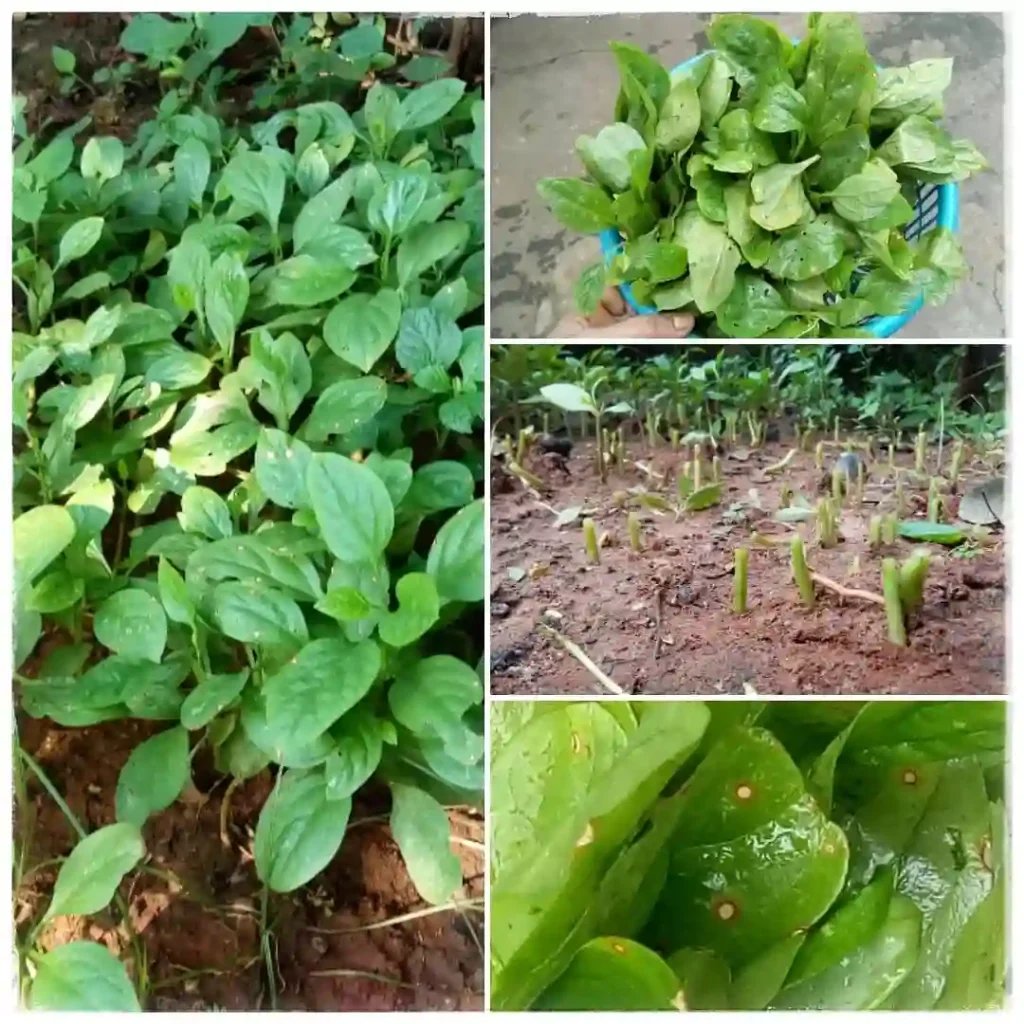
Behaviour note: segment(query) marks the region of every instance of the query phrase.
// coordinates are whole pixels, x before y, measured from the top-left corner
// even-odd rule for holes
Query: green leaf
[[[230,356],[233,350],[235,334],[243,318],[250,294],[249,281],[242,261],[235,252],[221,253],[213,263],[206,279],[204,291],[204,311],[207,324],[222,353]]]
[[[409,505],[428,513],[453,508],[460,508],[472,502],[475,487],[472,473],[463,463],[447,460],[440,460],[420,467],[415,471],[407,499]]]
[[[647,146],[642,136],[629,124],[617,123],[603,128],[596,137],[580,136],[575,143],[576,152],[588,173],[598,184],[614,193],[627,191],[631,186],[635,159],[646,156]]]
[[[401,315],[401,299],[396,291],[385,288],[375,294],[359,293],[349,295],[336,304],[327,317],[323,328],[324,340],[332,351],[342,359],[368,373],[387,350],[398,332]]]
[[[904,538],[915,541],[936,543],[952,546],[962,543],[966,538],[966,533],[959,527],[949,524],[935,523],[918,520],[903,520],[898,525],[898,535]]]
[[[105,137],[95,136],[88,141],[82,151],[81,164],[81,174],[88,179],[96,179],[101,183],[118,177],[122,172],[125,156],[124,146],[120,139],[113,137]]]
[[[75,72],[76,60],[74,53],[55,44],[51,49],[52,60],[55,68],[60,74],[67,75],[71,75]]]
[[[396,596],[399,606],[398,611],[388,612],[381,620],[378,627],[380,638],[392,647],[401,648],[413,643],[422,636],[438,621],[440,604],[434,578],[426,573],[412,572],[403,576],[396,585]]]
[[[815,155],[800,163],[790,164],[779,163],[758,171],[751,179],[751,190],[754,202],[749,214],[756,224],[769,231],[779,231],[795,224],[811,211],[801,180],[802,173],[821,158]]]
[[[427,572],[434,578],[439,596],[446,601],[483,601],[485,572],[484,557],[484,525],[485,511],[483,498],[467,505],[443,524],[431,545],[427,561]]]
[[[276,418],[279,428],[284,428],[312,387],[312,369],[306,350],[301,341],[292,332],[286,332],[273,339],[264,328],[251,335],[250,354],[241,364],[240,371],[251,376],[259,386],[259,403]]]
[[[414,884],[421,897],[430,903],[439,904],[448,901],[463,882],[460,860],[451,852],[450,827],[447,814],[441,804],[427,793],[415,787],[391,782],[392,802],[390,828]]]
[[[307,251],[281,262],[270,270],[265,295],[267,303],[271,305],[292,306],[304,308],[323,305],[349,289],[358,276],[347,260],[324,260]]]
[[[446,369],[458,359],[462,346],[462,334],[455,322],[428,307],[406,310],[402,315],[395,350],[395,357],[401,367],[413,373],[434,366]]]
[[[180,716],[182,725],[189,730],[202,728],[207,725],[222,711],[232,704],[241,694],[249,677],[249,669],[234,673],[207,676],[189,694],[181,705]]]
[[[119,45],[125,52],[140,54],[157,64],[169,61],[185,44],[192,34],[193,28],[191,21],[178,19],[168,20],[157,14],[146,13],[133,15],[121,34]]]
[[[282,431],[264,428],[260,433],[256,448],[254,473],[260,488],[275,504],[292,509],[306,507],[309,503],[306,482],[307,475],[312,458],[312,451],[304,442],[292,437]]]
[[[736,275],[736,282],[728,297],[716,309],[716,322],[730,337],[762,337],[793,314],[786,302],[777,290],[764,279],[756,275],[741,272]],[[708,488],[703,488],[689,496],[688,507],[694,507],[689,502],[698,500],[695,496]],[[719,487],[714,501],[721,497]]]
[[[105,223],[103,218],[98,216],[85,218],[76,222],[63,233],[59,246],[59,257],[55,270],[88,254],[100,240]]]
[[[252,582],[227,581],[217,585],[212,596],[212,607],[214,620],[224,635],[236,640],[262,647],[275,647],[296,648],[308,639],[308,631],[301,609],[293,599],[276,591],[258,587]]]
[[[737,81],[747,94],[757,95],[765,88],[783,79],[792,50],[792,43],[774,24],[753,16],[741,14],[715,15],[708,30],[708,40],[715,49],[726,58],[735,73]]]
[[[339,849],[348,823],[351,807],[350,799],[328,800],[323,773],[291,770],[283,773],[263,808],[257,825],[254,844],[254,857],[259,878],[274,892],[290,892],[304,885],[328,865]]]
[[[293,748],[310,743],[323,733],[338,719],[361,700],[375,680],[381,668],[381,654],[376,644],[370,641],[353,644],[341,639],[318,639],[307,644],[282,669],[266,678],[263,689],[266,700],[267,723],[279,745],[284,748]]]
[[[690,148],[701,126],[701,105],[697,90],[691,80],[684,78],[674,82],[660,110],[655,136],[655,144],[658,149],[675,154],[683,153]]]
[[[137,658],[153,662],[160,662],[167,639],[167,620],[163,609],[159,602],[145,590],[129,587],[110,596],[97,609],[93,625],[95,637],[101,643],[116,653],[129,658]]]
[[[450,112],[465,92],[465,83],[457,78],[448,78],[424,85],[407,93],[401,103],[399,118],[401,130],[414,131],[430,126]]]
[[[307,196],[314,196],[325,186],[330,176],[330,166],[327,158],[322,148],[314,143],[306,148],[298,161],[295,174],[296,182],[303,193]]]
[[[578,412],[589,412],[595,414],[597,410],[593,399],[589,393],[577,385],[560,383],[545,385],[540,388],[541,395],[548,401],[565,411]]]
[[[182,497],[181,508],[177,518],[183,530],[199,534],[211,540],[218,540],[232,536],[234,530],[230,511],[224,500],[215,492],[205,487],[193,486],[186,489]]]
[[[266,152],[247,151],[236,154],[224,169],[220,181],[220,187],[230,196],[250,211],[263,217],[269,225],[273,233],[277,234],[285,190],[285,175],[281,165]]]
[[[387,386],[382,378],[370,375],[346,380],[340,380],[329,386],[320,394],[309,417],[301,431],[303,438],[311,443],[319,443],[336,434],[347,434],[368,423],[383,409],[387,398]]]
[[[883,213],[899,192],[900,186],[896,174],[881,160],[875,159],[867,162],[861,171],[845,179],[829,193],[835,212],[850,221],[866,221]]]
[[[34,959],[35,973],[28,999],[29,1008],[35,1011],[58,1011],[141,1012],[141,1006],[124,966],[106,947],[96,942],[77,940],[56,947]]]
[[[576,231],[594,233],[616,225],[616,218],[611,199],[601,187],[578,179],[568,178],[545,178],[538,183],[537,190],[540,196],[560,223]]]
[[[655,952],[627,938],[601,937],[592,940],[578,950],[567,968],[534,1004],[533,1009],[545,1011],[607,1011],[680,1010],[689,1008],[684,990],[673,969]]]
[[[337,746],[324,763],[327,799],[332,801],[349,798],[365,784],[376,770],[381,760],[383,739],[383,727],[381,721],[360,706],[343,717],[332,730]]]
[[[423,224],[414,226],[403,239],[398,248],[396,262],[399,285],[405,288],[436,263],[447,258],[466,244],[470,236],[469,224],[447,220],[436,224]]]
[[[199,548],[188,558],[186,578],[204,587],[209,581],[228,579],[250,580],[259,585],[276,586],[300,600],[315,600],[321,596],[322,591],[316,569],[307,557],[296,553],[280,554],[271,549],[260,536],[241,536],[210,543]]]
[[[689,279],[693,300],[702,312],[712,312],[728,298],[734,287],[737,269],[741,262],[740,252],[723,227],[710,221],[700,213],[695,211],[684,217],[678,236],[688,255],[689,267]]]
[[[45,916],[46,920],[65,914],[90,915],[104,909],[112,899],[122,879],[145,856],[145,847],[138,825],[123,822],[105,826],[88,835],[77,844],[62,865],[53,888],[53,894]]]
[[[191,768],[188,731],[178,726],[152,736],[135,748],[119,774],[115,799],[117,820],[142,828],[149,816],[167,808],[178,798],[191,779]]]
[[[802,281],[818,276],[838,263],[844,252],[844,233],[840,225],[829,215],[823,214],[799,226],[785,231],[774,241],[765,267],[775,278]]]
[[[392,239],[404,235],[412,225],[424,202],[427,192],[427,183],[425,178],[417,174],[409,172],[396,175],[374,191],[367,208],[367,219],[371,226],[385,238]]]
[[[314,455],[307,473],[307,488],[311,504],[325,542],[330,550],[341,561],[374,563],[390,541],[394,526],[394,509],[385,485],[370,469],[343,456],[329,453]]]
[[[209,151],[205,144],[197,138],[191,136],[176,150],[174,158],[174,177],[176,183],[186,197],[189,203],[197,207],[201,206],[211,170],[211,160]]]
[[[376,82],[367,92],[363,113],[373,148],[376,153],[386,153],[402,125],[402,118],[401,102],[394,89],[380,82]]]
[[[64,550],[74,538],[76,530],[75,521],[65,508],[54,505],[40,505],[17,516],[13,522],[14,586],[16,592],[27,586],[41,574]]]

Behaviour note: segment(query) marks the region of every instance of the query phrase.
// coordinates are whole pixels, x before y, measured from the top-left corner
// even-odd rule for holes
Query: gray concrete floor
[[[607,43],[618,39],[642,46],[669,67],[708,47],[705,31],[711,15],[695,14],[571,17],[520,16],[492,21],[491,160],[491,334],[498,338],[546,337],[560,316],[572,308],[572,284],[581,269],[599,257],[597,241],[561,228],[534,191],[537,179],[547,176],[573,176],[583,173],[573,153],[574,138],[583,133],[593,134],[612,119],[618,76]],[[961,185],[961,235],[972,274],[945,306],[925,309],[901,332],[901,338],[994,338],[1004,336],[1004,209],[1003,150],[1005,41],[1001,14],[864,14],[861,19],[871,51],[881,65],[903,65],[923,58],[954,56],[953,83],[947,91],[944,125],[953,135],[971,138],[994,167]],[[806,22],[803,14],[769,16],[791,35],[801,36]]]

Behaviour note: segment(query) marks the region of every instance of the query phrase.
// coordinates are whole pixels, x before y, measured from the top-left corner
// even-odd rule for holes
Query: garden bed
[[[626,470],[611,469],[604,485],[598,480],[592,442],[575,446],[564,471],[540,454],[529,464],[552,488],[542,497],[503,475],[493,489],[491,517],[491,687],[494,694],[591,693],[602,690],[591,672],[536,626],[544,620],[576,644],[623,689],[636,694],[996,694],[1004,691],[1004,548],[998,533],[985,546],[946,550],[933,545],[923,610],[903,650],[888,643],[883,608],[820,591],[813,609],[804,609],[792,579],[788,549],[750,547],[749,606],[744,616],[733,613],[733,549],[749,543],[752,528],[788,536],[783,527],[770,521],[785,485],[815,500],[821,478],[812,450],[798,452],[783,475],[767,476],[763,469],[782,460],[793,444],[788,440],[759,447],[727,446],[721,460],[724,486],[719,506],[679,515],[637,508],[643,527],[643,552],[634,553],[628,543],[625,509],[616,506],[613,492],[643,485],[654,491],[651,477],[636,467],[640,462],[672,482],[685,457],[665,444],[654,451],[644,442],[627,443]],[[884,456],[866,484],[863,507],[843,507],[840,519],[841,542],[833,548],[808,548],[810,568],[846,586],[880,592],[880,559],[887,554],[909,554],[914,545],[902,540],[892,549],[871,553],[868,544],[868,517],[891,506],[893,484],[884,478]],[[588,562],[579,521],[559,528],[554,510],[582,507],[616,543],[601,550],[599,566]],[[963,487],[992,475],[980,460],[964,460]],[[730,505],[748,501],[753,488],[765,513],[747,507],[744,519],[728,520]],[[895,453],[897,467],[914,467],[913,451]],[[915,513],[923,519],[924,493],[916,497]],[[848,574],[856,558],[860,572]]]

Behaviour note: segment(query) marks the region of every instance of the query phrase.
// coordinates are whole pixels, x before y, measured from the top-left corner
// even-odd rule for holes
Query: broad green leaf
[[[731,337],[761,337],[787,319],[793,312],[781,294],[766,280],[757,275],[741,272],[736,277],[732,291],[716,310],[716,322]],[[700,491],[688,496],[687,508],[699,508],[697,495],[707,489],[702,487]],[[720,487],[713,500],[720,498]]]
[[[67,569],[60,568],[41,577],[26,602],[29,609],[45,614],[51,614],[62,611],[78,603],[84,594],[84,581],[80,578],[72,575]]]
[[[376,189],[370,200],[367,211],[367,220],[376,231],[387,239],[397,238],[405,234],[414,222],[426,197],[427,185],[425,178],[418,174],[409,172],[396,175],[389,181]]]
[[[449,460],[441,460],[419,467],[414,473],[406,500],[409,505],[428,513],[451,508],[460,508],[472,502],[475,486],[471,471],[462,463]]]
[[[682,984],[682,1002],[687,1010],[720,1010],[729,1008],[729,991],[731,980],[731,973],[724,961],[707,951],[684,948],[675,952],[666,961]]]
[[[441,804],[426,792],[415,787],[391,782],[392,806],[390,816],[390,828],[417,891],[428,903],[439,904],[448,901],[462,884],[462,871],[460,861],[451,851],[450,826],[447,814]]]
[[[844,234],[840,225],[830,215],[822,214],[808,222],[784,232],[774,241],[765,268],[775,278],[802,281],[818,276],[838,263],[844,252]]]
[[[340,561],[373,563],[386,547],[394,529],[394,509],[386,487],[371,469],[340,455],[327,453],[314,455],[308,470],[306,483],[310,501],[324,540],[330,550]]]
[[[15,579],[14,583],[16,591],[28,585],[46,569],[64,550],[71,542],[76,533],[75,521],[64,507],[53,505],[40,505],[23,513],[15,518],[13,525],[13,546]]]
[[[596,137],[580,136],[575,143],[576,152],[588,173],[597,183],[614,193],[626,192],[631,186],[633,170],[632,160],[636,160],[636,154],[646,154],[647,146],[642,136],[629,124],[618,123],[602,128]]]
[[[142,55],[157,63],[167,62],[176,55],[192,34],[193,26],[190,20],[173,19],[169,20],[157,14],[144,13],[134,15],[123,30],[119,43],[120,48],[128,52]]]
[[[152,736],[135,748],[119,774],[115,798],[117,820],[142,828],[149,816],[170,806],[179,796],[191,778],[191,768],[188,730],[178,726]]]
[[[260,647],[275,647],[296,648],[308,639],[308,631],[301,609],[293,599],[277,591],[259,587],[252,582],[227,581],[219,584],[212,593],[213,618],[223,634],[233,639]]]
[[[240,371],[259,387],[259,403],[276,418],[278,427],[283,431],[312,386],[312,368],[304,345],[293,333],[286,332],[273,339],[265,328],[251,335],[250,354],[241,364]]]
[[[465,245],[470,236],[469,224],[448,220],[435,224],[425,224],[414,226],[399,244],[396,261],[399,285],[404,289],[435,264],[447,258]]]
[[[98,216],[85,218],[76,222],[63,233],[59,246],[59,255],[56,270],[88,254],[98,243],[103,232],[105,222],[103,218]]]
[[[182,725],[189,730],[202,728],[207,725],[222,711],[234,702],[241,693],[249,677],[249,669],[234,673],[206,676],[188,695],[181,706],[180,715]]]
[[[779,163],[756,172],[751,179],[751,191],[754,202],[749,213],[756,224],[769,231],[780,231],[795,224],[812,211],[805,194],[801,179],[802,173],[821,158],[815,155],[802,162],[791,164]]]
[[[366,783],[376,770],[381,760],[383,739],[383,727],[381,721],[360,706],[344,716],[331,731],[338,745],[324,763],[327,799],[332,801],[349,798]]]
[[[211,581],[227,579],[250,580],[258,585],[276,586],[300,600],[314,601],[321,596],[322,590],[315,567],[308,557],[293,552],[288,555],[279,554],[272,549],[258,536],[247,535],[210,543],[199,548],[187,559],[186,580],[193,581],[201,588]]]
[[[254,473],[260,488],[275,504],[292,509],[309,506],[306,483],[307,474],[312,458],[312,452],[304,442],[292,437],[282,431],[264,427],[260,434],[256,449]]]
[[[350,173],[345,173],[308,200],[299,212],[293,225],[292,240],[295,254],[302,252],[307,245],[316,241],[317,237],[322,235],[326,226],[336,224],[344,213],[352,197],[354,180]]]
[[[121,174],[125,157],[124,146],[120,139],[113,137],[94,136],[84,146],[81,159],[81,173],[85,179],[96,179],[101,183],[115,178]]]
[[[878,216],[885,211],[899,192],[900,186],[896,175],[889,166],[880,160],[874,159],[867,162],[861,171],[845,179],[828,194],[836,213],[850,221],[865,221]]]
[[[596,413],[596,405],[591,395],[578,385],[570,384],[550,384],[540,387],[540,394],[548,401],[566,411]]]
[[[51,47],[52,60],[55,68],[59,73],[66,75],[70,75],[74,73],[76,63],[76,59],[74,53],[60,46],[55,45]]]
[[[257,872],[261,880],[274,892],[290,892],[304,885],[328,865],[339,849],[345,833],[351,809],[351,800],[328,800],[324,776],[320,771],[309,772],[290,770],[283,773],[261,812],[255,833],[254,853]]]
[[[444,370],[458,359],[462,346],[462,334],[455,322],[427,306],[406,311],[402,315],[395,347],[395,357],[402,368],[414,373],[435,366]]]
[[[296,182],[303,193],[307,196],[314,196],[326,185],[330,175],[330,165],[322,148],[314,143],[306,148],[297,163],[295,176]]]
[[[204,288],[204,309],[206,322],[222,352],[228,356],[232,353],[235,335],[244,315],[249,298],[249,280],[242,261],[236,253],[226,252],[217,257],[210,269]]]
[[[306,308],[325,304],[348,290],[356,280],[357,274],[348,261],[338,260],[324,260],[306,251],[283,261],[269,271],[265,296],[270,305],[292,306]]]
[[[309,418],[303,426],[301,432],[304,439],[313,444],[322,442],[336,434],[348,434],[372,420],[384,406],[387,399],[387,386],[382,378],[371,375],[337,381],[326,388],[317,399]]]
[[[671,967],[655,952],[630,939],[617,937],[594,938],[578,950],[567,968],[534,1004],[534,1009],[552,1011],[603,1011],[682,1010],[688,1008],[682,984]]]
[[[438,621],[440,608],[439,598],[434,578],[426,573],[412,572],[401,577],[396,585],[397,610],[386,614],[381,620],[378,626],[379,635],[383,641],[393,647],[400,648],[415,642]]]
[[[52,1011],[141,1012],[141,1007],[124,965],[102,944],[85,940],[77,940],[55,947],[34,959],[35,974],[28,997],[28,1005],[32,1011]]]
[[[953,546],[962,543],[966,536],[965,530],[951,524],[934,523],[920,520],[903,520],[898,525],[898,535],[910,540],[937,543]]]
[[[336,355],[367,373],[386,351],[398,332],[401,315],[401,299],[396,291],[384,288],[375,294],[359,293],[349,295],[336,304],[327,317],[323,328],[324,340]]]
[[[220,187],[230,196],[248,209],[264,218],[276,236],[278,229],[279,219],[284,199],[286,181],[282,166],[266,152],[247,151],[236,154],[225,168],[220,178]]]
[[[181,508],[177,518],[183,530],[199,534],[211,540],[219,540],[232,536],[234,530],[230,511],[225,501],[213,490],[199,485],[187,488],[182,497]]]
[[[295,747],[312,742],[361,700],[375,680],[381,668],[381,652],[371,640],[355,644],[341,639],[319,639],[309,643],[279,671],[266,678],[263,689],[266,700],[267,724],[282,747]]]
[[[457,78],[446,78],[422,86],[406,93],[401,103],[399,118],[400,128],[405,131],[414,131],[430,126],[450,112],[465,92],[465,83]]]
[[[159,662],[167,640],[167,620],[161,604],[145,590],[129,587],[114,594],[106,599],[96,611],[93,626],[96,639],[117,654],[127,657]]]
[[[52,897],[45,916],[48,920],[64,914],[90,915],[104,909],[113,897],[122,879],[145,856],[145,847],[138,825],[121,822],[102,827],[79,841],[61,867],[54,885]]]
[[[174,158],[174,174],[176,183],[193,206],[201,206],[211,170],[211,158],[207,146],[197,138],[193,137],[187,140],[176,150]]]
[[[447,601],[483,601],[485,568],[484,563],[484,527],[485,511],[483,498],[467,505],[443,524],[431,545],[427,561],[427,572],[434,577],[440,597]]]
[[[694,212],[683,218],[678,237],[687,252],[689,264],[689,280],[693,300],[702,312],[712,312],[723,303],[732,291],[735,283],[736,271],[741,262],[740,252],[723,227],[709,220],[700,212]]]
[[[568,178],[547,178],[540,181],[537,187],[538,193],[559,222],[573,230],[591,233],[615,226],[616,218],[611,199],[601,187],[578,179]]]

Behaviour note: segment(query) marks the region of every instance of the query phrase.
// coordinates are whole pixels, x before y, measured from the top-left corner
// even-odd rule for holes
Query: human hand
[[[656,339],[680,339],[686,337],[694,328],[694,318],[686,313],[643,315],[631,314],[618,288],[609,287],[603,294],[597,309],[594,313],[586,317],[576,314],[568,315],[557,323],[550,336],[555,339],[570,338],[601,340],[609,338]]]

